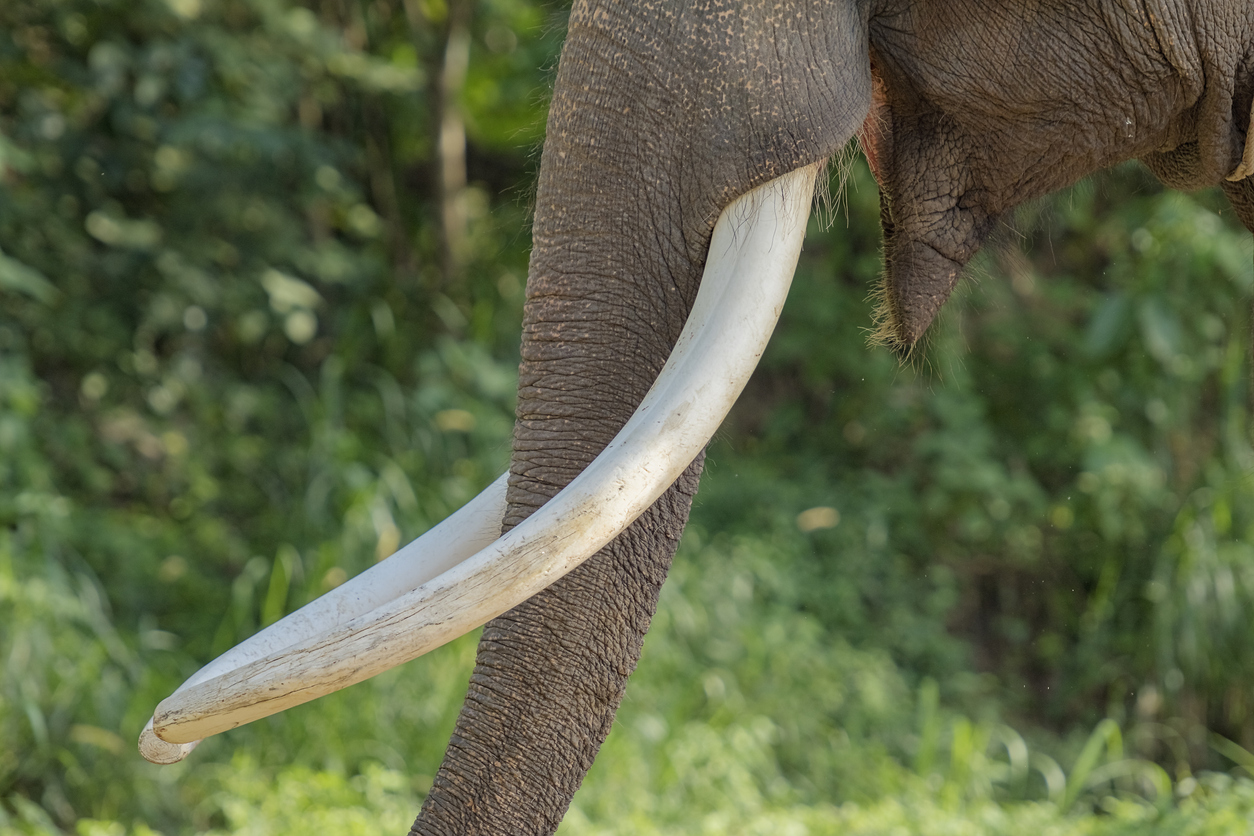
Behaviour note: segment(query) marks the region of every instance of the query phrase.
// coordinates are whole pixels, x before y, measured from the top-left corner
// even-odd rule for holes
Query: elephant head
[[[434,557],[407,563],[409,550],[224,657],[163,703],[140,745],[150,759],[178,760],[197,738],[308,699],[421,653],[488,619],[462,714],[414,833],[533,833],[555,829],[613,722],[696,491],[704,446],[752,368],[782,302],[817,172],[857,135],[881,187],[886,266],[878,337],[902,353],[916,344],[995,223],[1017,206],[1119,161],[1139,157],[1170,185],[1188,188],[1222,184],[1246,225],[1254,225],[1254,148],[1245,146],[1254,87],[1254,5],[1226,0],[800,0],[576,1],[555,85],[541,167],[523,333],[517,420],[509,475],[412,547]]]

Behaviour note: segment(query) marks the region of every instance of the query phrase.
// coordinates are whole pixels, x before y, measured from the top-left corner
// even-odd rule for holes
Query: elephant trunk
[[[523,332],[517,416],[505,528],[511,529],[565,487],[613,438],[651,386],[680,333],[697,290],[703,253],[667,223],[677,201],[672,172],[651,169],[657,160],[675,152],[646,127],[650,114],[612,106],[585,85],[591,69],[609,72],[576,9],[559,71],[540,174]],[[610,545],[549,588],[485,626],[466,700],[447,754],[412,833],[547,833],[555,830],[609,730],[640,651],[698,484],[702,456],[698,456],[671,489]]]
[[[636,3],[575,3],[559,68],[541,165],[523,331],[518,405],[504,529],[510,530],[560,491],[592,461],[630,417],[668,359],[696,297],[715,221],[731,200],[761,184],[830,156],[854,132],[869,99],[862,23],[848,19],[839,35],[849,46],[828,71],[854,77],[853,93],[825,96],[832,125],[809,120],[812,102],[787,86],[813,86],[815,73],[785,77],[785,66],[756,66],[740,83],[704,82],[692,69],[773,43],[767,54],[781,56],[778,32],[742,21],[711,31],[698,2],[678,11],[637,8]],[[696,491],[703,455],[698,456],[668,491],[615,540],[563,579],[485,626],[466,700],[443,763],[412,834],[547,833],[555,830],[608,732],[640,650]],[[783,58],[799,44],[785,36]],[[756,3],[744,3],[741,12],[751,17]]]

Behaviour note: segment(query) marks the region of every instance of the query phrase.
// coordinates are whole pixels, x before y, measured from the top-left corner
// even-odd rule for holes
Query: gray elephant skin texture
[[[1170,186],[1189,189],[1221,184],[1245,225],[1254,227],[1254,200],[1245,145],[1254,89],[1254,3],[1235,0],[576,0],[555,82],[538,188],[522,342],[519,393],[505,528],[515,526],[580,473],[625,423],[663,365],[693,303],[715,220],[735,197],[795,169],[828,159],[858,135],[880,185],[886,263],[877,338],[901,354],[910,352],[997,221],[1017,206],[1113,164],[1137,157]],[[445,758],[412,832],[416,834],[532,834],[555,830],[612,724],[689,512],[702,464],[700,456],[666,494],[609,546],[553,586],[485,626],[468,694]]]

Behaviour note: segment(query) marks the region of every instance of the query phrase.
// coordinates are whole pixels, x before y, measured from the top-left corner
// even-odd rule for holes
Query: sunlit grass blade
[[[1092,771],[1097,767],[1104,748],[1109,758],[1116,759],[1122,757],[1122,737],[1117,723],[1109,719],[1099,722],[1087,740],[1070,773],[1067,777],[1065,791],[1060,805],[1064,811],[1070,810],[1085,787]]]

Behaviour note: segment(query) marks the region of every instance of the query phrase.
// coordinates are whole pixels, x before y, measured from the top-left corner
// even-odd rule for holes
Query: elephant
[[[1225,0],[575,0],[556,78],[541,161],[523,328],[516,425],[510,471],[480,498],[420,541],[442,556],[422,569],[380,568],[350,592],[288,618],[163,702],[140,741],[146,757],[168,761],[183,758],[198,739],[368,676],[486,621],[467,696],[443,763],[411,832],[415,834],[551,833],[556,829],[613,723],[697,489],[706,444],[751,369],[782,303],[817,172],[857,137],[880,187],[885,269],[874,338],[904,357],[913,350],[995,224],[1016,207],[1121,161],[1138,158],[1167,185],[1185,190],[1220,185],[1243,223],[1254,230],[1254,142],[1248,142],[1254,96],[1254,4]],[[741,266],[735,279],[722,279],[725,252]],[[730,365],[701,364],[728,352]]]

